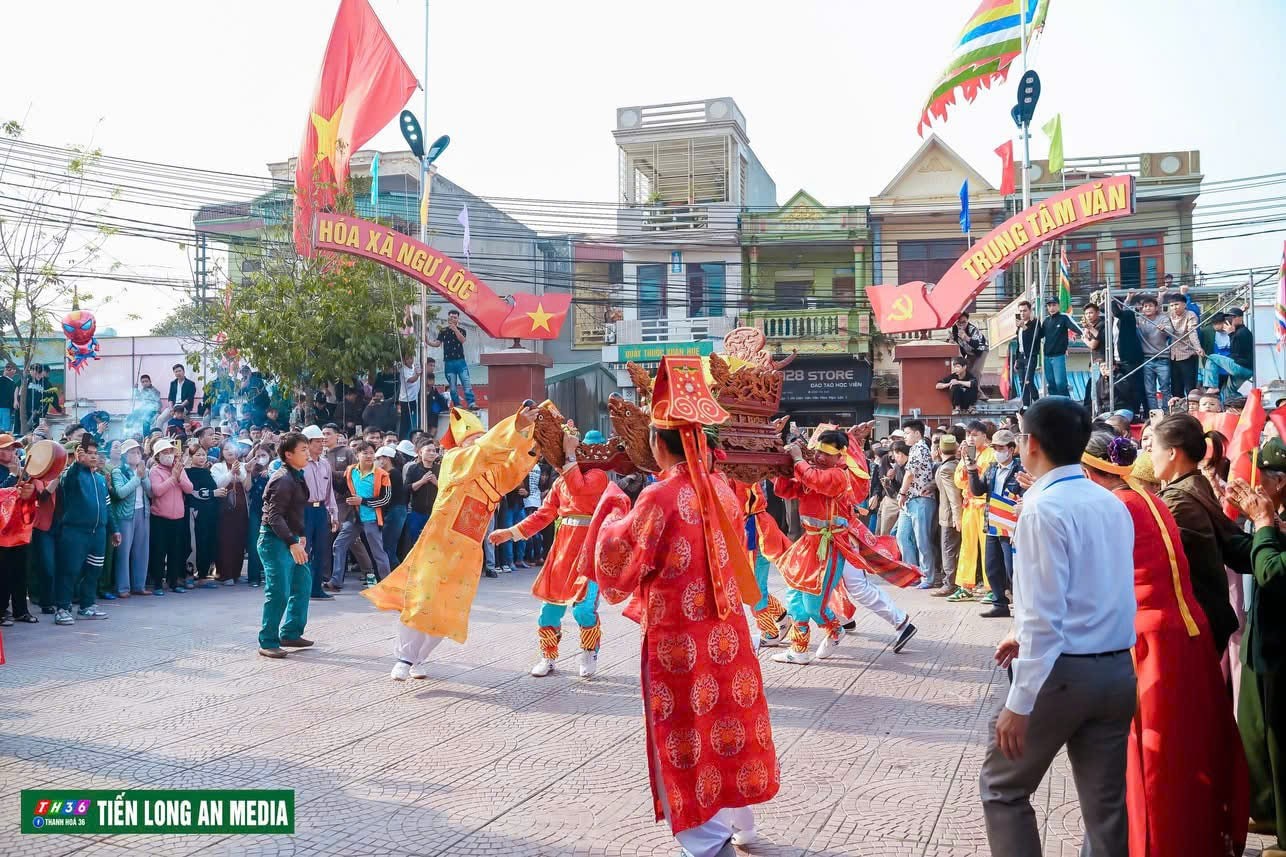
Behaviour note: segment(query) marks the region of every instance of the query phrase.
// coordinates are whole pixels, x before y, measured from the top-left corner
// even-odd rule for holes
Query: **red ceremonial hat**
[[[653,387],[651,402],[651,422],[658,428],[675,429],[691,426],[705,426],[720,425],[731,417],[716,401],[705,380],[704,371],[700,356],[667,356],[662,359]]]

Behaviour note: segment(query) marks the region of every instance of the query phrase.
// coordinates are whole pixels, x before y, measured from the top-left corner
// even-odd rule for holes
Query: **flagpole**
[[[1021,126],[1023,141],[1022,186],[1022,210],[1028,208],[1031,203],[1030,180],[1030,120],[1025,120]],[[1027,47],[1026,30],[1026,5],[1029,0],[1017,0],[1020,22],[1020,41],[1024,74],[1028,70],[1026,54]],[[1031,284],[1029,255],[1023,257],[1023,288],[1024,292]]]
[[[1110,280],[1109,276],[1105,280],[1105,317],[1103,323],[1105,359],[1108,368],[1109,394],[1109,412],[1115,412],[1115,372],[1114,365],[1115,361],[1114,324],[1115,315]],[[1098,383],[1096,378],[1093,383]]]
[[[1256,306],[1255,291],[1255,283],[1253,270],[1248,270],[1249,298],[1249,311],[1252,327],[1250,328],[1253,332],[1257,327],[1257,321],[1255,315]],[[1252,338],[1252,374],[1251,379],[1253,387],[1259,388],[1258,373],[1257,345]]]
[[[417,346],[417,368],[420,373],[419,398],[419,425],[421,432],[428,432],[428,386],[424,371],[427,364],[428,337],[427,332],[427,285],[421,278],[419,285],[420,334]],[[428,206],[432,176],[426,151],[421,158],[421,195],[419,240],[423,244],[427,244]],[[423,117],[424,127],[428,127],[428,87],[429,29],[429,0],[425,0],[424,29]]]

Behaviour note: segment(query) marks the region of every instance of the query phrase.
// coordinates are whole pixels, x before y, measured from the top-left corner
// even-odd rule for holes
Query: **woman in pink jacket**
[[[153,464],[149,474],[152,490],[149,573],[153,595],[164,595],[163,582],[175,593],[184,593],[185,566],[187,550],[186,528],[187,522],[184,494],[192,494],[193,486],[186,474],[182,462],[177,461],[178,449],[170,439],[158,440],[153,449]]]

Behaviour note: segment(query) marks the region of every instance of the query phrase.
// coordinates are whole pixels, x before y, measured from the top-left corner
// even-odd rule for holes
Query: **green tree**
[[[219,331],[223,323],[224,313],[221,306],[212,302],[198,303],[194,302],[179,304],[166,316],[152,327],[151,334],[157,336],[177,337],[194,340],[200,342],[212,341]]]
[[[0,358],[12,360],[24,369],[19,395],[19,427],[29,425],[26,368],[32,363],[38,339],[60,332],[60,317],[79,302],[91,302],[91,296],[75,287],[75,275],[89,272],[105,241],[115,230],[93,222],[106,206],[90,211],[84,185],[87,175],[103,156],[98,148],[73,147],[74,154],[60,167],[33,174],[10,164],[11,149],[25,131],[20,123],[11,120],[0,124],[0,138],[10,138],[7,146],[0,140],[0,181],[9,186],[8,197],[0,213],[0,332],[9,342],[0,340]]]
[[[261,372],[299,384],[346,380],[360,373],[379,371],[414,349],[414,337],[405,333],[409,327],[408,308],[417,303],[417,284],[375,262],[326,254],[305,258],[295,254],[287,227],[271,232],[260,245],[262,268],[233,292],[230,310],[222,320],[223,348],[238,354]]]

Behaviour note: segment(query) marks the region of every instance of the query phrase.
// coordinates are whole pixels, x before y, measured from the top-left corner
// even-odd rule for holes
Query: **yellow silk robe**
[[[961,466],[957,467],[954,477],[955,485],[963,491],[964,503],[961,515],[961,543],[957,567],[956,584],[967,589],[972,588],[978,581],[978,569],[982,568],[985,575],[984,559],[985,555],[987,497],[974,497],[970,488],[968,472],[962,457]],[[989,447],[978,455],[977,464],[979,473],[984,473],[995,460],[993,448]]]
[[[471,446],[445,451],[439,477],[439,492],[429,520],[405,561],[377,585],[361,593],[382,610],[398,610],[403,624],[429,635],[449,638],[461,644],[466,641],[470,609],[479,581],[483,558],[482,540],[502,496],[518,487],[536,464],[532,426],[519,430],[514,416],[497,424]]]

